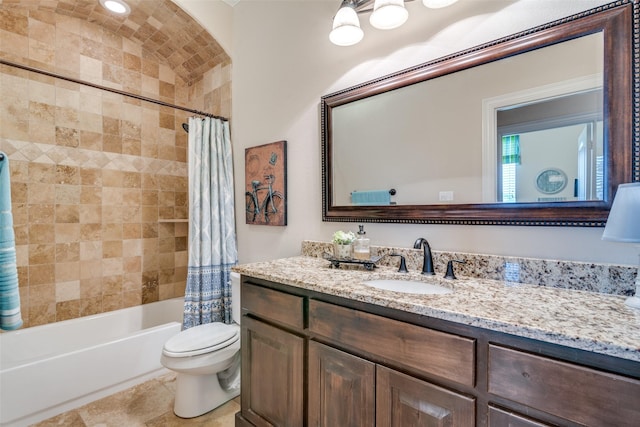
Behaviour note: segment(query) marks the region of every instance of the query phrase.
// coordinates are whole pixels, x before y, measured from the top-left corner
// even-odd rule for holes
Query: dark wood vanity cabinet
[[[305,339],[301,334],[303,326],[303,298],[272,290],[243,284],[242,293],[242,308],[255,317],[243,315],[241,322],[241,356],[242,360],[241,381],[241,413],[236,418],[236,425],[299,427],[304,425],[304,393]]]
[[[242,409],[236,416],[236,426],[387,427],[449,426],[453,427],[640,426],[640,363],[605,356],[462,325],[406,314],[384,309],[327,296],[283,285],[250,279],[244,281],[242,291]]]

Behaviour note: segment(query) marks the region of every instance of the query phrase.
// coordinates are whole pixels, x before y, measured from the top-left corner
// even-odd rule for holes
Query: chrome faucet
[[[418,238],[414,244],[414,249],[420,249],[422,245],[424,252],[424,256],[423,263],[422,274],[427,275],[433,275],[435,274],[433,266],[433,260],[431,251],[430,246],[427,240],[423,238]]]

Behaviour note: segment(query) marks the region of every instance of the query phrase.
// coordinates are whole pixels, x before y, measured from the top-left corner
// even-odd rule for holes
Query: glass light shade
[[[451,5],[457,2],[459,0],[422,0],[423,5],[426,7],[434,9],[443,8]]]
[[[611,208],[602,238],[604,240],[635,243],[640,242],[640,182],[619,185],[614,201]]]
[[[347,46],[355,44],[362,40],[364,34],[360,26],[356,10],[350,5],[344,3],[335,16],[333,22],[333,28],[329,36],[331,42],[340,46]]]
[[[401,26],[408,18],[408,12],[404,6],[404,0],[375,0],[373,11],[370,17],[370,24],[377,29],[392,29]]]

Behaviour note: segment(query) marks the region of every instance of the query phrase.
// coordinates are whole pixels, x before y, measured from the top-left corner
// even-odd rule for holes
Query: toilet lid
[[[214,351],[228,346],[239,340],[239,327],[236,325],[229,325],[218,322],[196,326],[185,330],[170,338],[165,344],[163,349],[165,353],[169,353],[173,356],[191,356]]]

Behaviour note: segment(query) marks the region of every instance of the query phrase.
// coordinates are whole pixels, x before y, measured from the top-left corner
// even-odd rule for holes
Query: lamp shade
[[[357,43],[362,40],[364,34],[360,26],[357,14],[352,3],[347,0],[344,0],[333,21],[333,28],[329,36],[331,42],[339,46],[349,46]]]
[[[603,240],[634,243],[640,242],[640,182],[623,184],[619,185],[617,192],[610,211],[602,237]]]
[[[404,6],[404,0],[375,0],[373,11],[370,17],[370,24],[374,27],[380,29],[391,29],[399,27],[408,19],[408,12]]]

